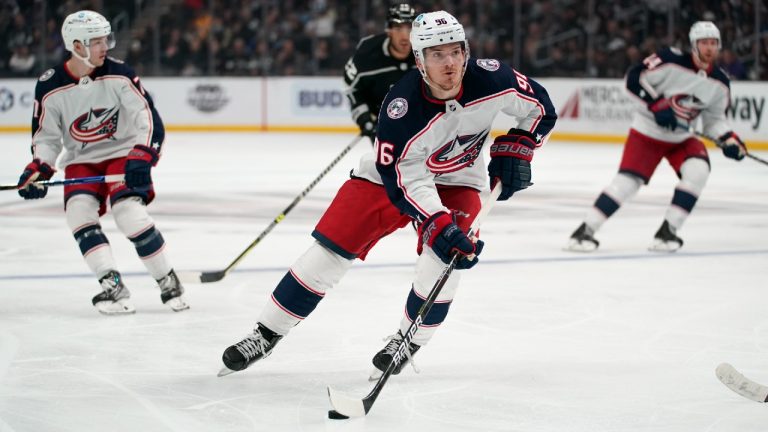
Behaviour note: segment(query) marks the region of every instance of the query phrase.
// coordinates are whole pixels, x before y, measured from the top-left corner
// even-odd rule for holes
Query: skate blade
[[[652,252],[658,252],[669,253],[674,252],[681,248],[682,245],[677,242],[668,242],[656,240],[649,246],[648,250]]]
[[[225,366],[217,373],[217,377],[221,377],[229,375],[235,373],[236,371],[230,369]]]
[[[116,302],[105,301],[99,302],[94,305],[101,314],[106,315],[123,315],[132,314],[136,312],[135,308],[127,299],[123,299]]]
[[[182,296],[169,299],[165,304],[172,310],[175,312],[178,312],[189,309],[191,307],[189,305]]]
[[[595,243],[586,241],[582,242],[575,240],[571,239],[567,245],[563,249],[564,251],[573,252],[588,253],[593,252],[599,247]]]

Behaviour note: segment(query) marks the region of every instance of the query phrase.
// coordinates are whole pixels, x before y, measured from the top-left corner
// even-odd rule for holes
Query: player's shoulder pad
[[[373,35],[361,39],[357,46],[354,56],[357,59],[363,59],[369,56],[374,55],[383,56],[383,45],[388,36],[384,33]]]
[[[425,106],[426,100],[422,94],[421,84],[422,80],[421,74],[416,70],[412,70],[407,73],[392,87],[382,103],[379,119],[378,129],[380,138],[389,142],[404,144],[427,124],[432,119]]]
[[[687,67],[692,63],[691,57],[677,48],[673,47],[666,47],[656,52],[656,55],[661,59],[663,63],[672,63]]]
[[[41,100],[46,94],[56,89],[76,82],[76,80],[69,75],[64,69],[63,64],[47,70],[40,75],[37,81],[35,89],[35,96],[37,100]]]
[[[104,64],[97,72],[97,76],[102,75],[117,75],[124,76],[130,79],[134,79],[136,76],[134,69],[127,64],[121,60],[108,56],[105,60]]]
[[[496,59],[484,59],[470,58],[467,66],[466,77],[464,81],[466,87],[468,82],[475,86],[483,87],[484,89],[481,93],[492,94],[512,87],[519,88],[517,81],[514,77],[513,69],[507,64]]]
[[[710,77],[721,82],[730,90],[730,79],[727,73],[720,67],[715,67],[710,74]]]

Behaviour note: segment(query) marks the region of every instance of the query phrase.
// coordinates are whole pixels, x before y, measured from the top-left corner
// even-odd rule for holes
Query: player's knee
[[[316,241],[312,246],[291,266],[291,270],[299,279],[308,284],[314,289],[324,292],[335,285],[352,265],[353,261],[342,257],[326,248]]]
[[[610,184],[605,190],[604,192],[616,200],[621,203],[634,195],[643,184],[643,179],[634,175],[625,173],[618,173]]]
[[[98,224],[99,220],[98,209],[99,211],[99,204],[98,199],[90,195],[82,194],[72,196],[67,200],[65,213],[68,226],[74,232],[80,229],[84,226],[89,225]]]
[[[687,187],[698,194],[702,191],[708,179],[710,172],[709,166],[707,162],[700,158],[689,158],[681,165],[680,170],[681,181],[686,184]]]
[[[143,202],[140,197],[127,197],[116,202],[112,207],[112,211],[115,222],[122,233],[127,237],[133,237],[154,225],[153,221],[149,215]]]
[[[418,295],[425,298],[429,293],[445,268],[445,264],[435,255],[430,248],[426,248],[419,257],[416,264],[416,273],[413,285],[414,292]],[[436,301],[447,301],[452,300],[455,295],[461,276],[461,272],[454,271],[447,280]]]

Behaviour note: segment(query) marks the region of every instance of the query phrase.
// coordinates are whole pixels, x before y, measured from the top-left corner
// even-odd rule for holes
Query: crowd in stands
[[[465,25],[473,56],[499,58],[534,77],[622,77],[628,67],[661,47],[671,45],[687,50],[689,26],[694,22],[703,19],[715,21],[722,33],[723,47],[721,66],[736,80],[752,79],[768,80],[768,5],[763,5],[757,16],[756,2],[739,0],[702,0],[695,2],[668,0],[517,0],[458,0],[454,1],[426,0],[410,2],[420,11],[448,9]],[[118,34],[117,52],[143,75],[184,76],[339,75],[361,36],[383,32],[390,3],[385,0],[177,0],[159,13],[156,1],[137,2],[147,14],[130,12],[131,28]],[[59,32],[62,18],[75,9],[94,7],[110,19],[120,11],[110,2],[31,0],[0,0],[2,7],[0,18],[0,67],[3,76],[34,76],[62,59],[65,54]],[[754,57],[756,39],[760,45],[758,62]],[[32,5],[46,4],[43,13]],[[756,15],[761,28],[756,28]]]

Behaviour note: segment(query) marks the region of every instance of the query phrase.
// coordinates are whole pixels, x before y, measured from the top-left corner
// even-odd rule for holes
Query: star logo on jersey
[[[679,94],[670,98],[670,104],[676,115],[676,116],[689,121],[694,120],[700,114],[701,110],[706,108],[707,105],[700,99],[694,95],[684,94]]]
[[[81,115],[73,121],[69,128],[69,132],[72,138],[85,144],[96,142],[111,138],[117,131],[119,111],[116,106],[111,108],[106,108],[92,109],[88,112]]]
[[[490,131],[486,130],[474,135],[460,135],[442,146],[432,153],[426,162],[427,168],[432,172],[436,174],[443,174],[457,171],[471,165],[479,157],[484,143]]]

